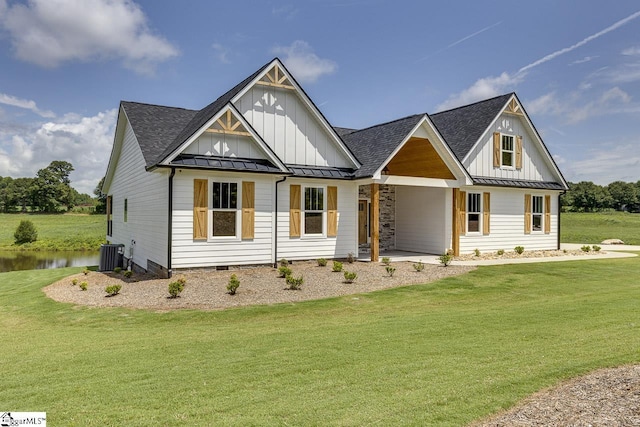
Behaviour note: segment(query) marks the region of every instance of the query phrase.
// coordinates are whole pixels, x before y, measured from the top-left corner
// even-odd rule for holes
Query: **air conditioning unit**
[[[99,271],[113,271],[117,267],[123,268],[124,244],[102,244],[100,250]]]

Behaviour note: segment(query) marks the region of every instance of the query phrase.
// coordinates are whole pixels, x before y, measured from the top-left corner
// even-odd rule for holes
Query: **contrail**
[[[433,53],[416,61],[419,62],[425,60],[438,54],[459,44],[484,32],[497,26],[501,24],[504,21],[500,21],[496,23],[482,29],[474,33],[464,37]]]
[[[623,19],[618,21],[612,25],[601,31],[589,36],[569,47],[563,48],[519,69],[516,74],[521,74],[537,66],[547,62],[557,57],[573,50],[620,27],[637,18],[640,17],[640,11],[639,11]]]

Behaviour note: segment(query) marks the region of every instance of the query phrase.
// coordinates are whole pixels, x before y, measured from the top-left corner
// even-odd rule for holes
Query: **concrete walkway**
[[[470,265],[474,266],[531,263],[549,262],[572,261],[623,258],[634,257],[638,254],[628,253],[635,251],[640,252],[640,246],[624,245],[599,245],[601,248],[601,252],[593,252],[583,255],[569,255],[563,256],[522,258],[483,260],[454,261],[455,265]],[[439,255],[401,251],[387,251],[380,254],[380,260],[383,257],[389,257],[392,262],[399,262],[403,261],[414,262],[422,262],[426,264],[440,264]],[[560,249],[575,250],[579,250],[584,244],[576,244],[562,243]],[[368,254],[362,254],[358,261],[370,261]]]

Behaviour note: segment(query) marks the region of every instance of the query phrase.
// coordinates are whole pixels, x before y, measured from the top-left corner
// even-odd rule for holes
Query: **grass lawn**
[[[70,214],[0,214],[0,250],[98,250],[101,244],[105,242],[106,220],[104,215]],[[38,241],[18,246],[14,245],[14,233],[21,220],[29,220],[33,222],[38,232]]]
[[[2,344],[0,401],[5,411],[46,411],[51,425],[103,426],[108,425],[342,425],[462,425],[510,406],[537,390],[594,369],[640,361],[640,258],[609,260],[483,267],[469,274],[428,284],[318,301],[207,312],[183,311],[160,313],[136,310],[75,307],[47,300],[40,288],[79,269],[25,271],[0,274],[0,340]]]
[[[635,245],[640,245],[640,214],[635,214],[624,212],[613,212],[583,213],[570,212],[561,214],[561,241],[568,243],[580,243],[597,244],[606,239],[615,238],[623,240],[626,244]]]

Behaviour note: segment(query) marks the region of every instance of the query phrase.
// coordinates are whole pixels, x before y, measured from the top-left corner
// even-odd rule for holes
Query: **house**
[[[168,276],[175,269],[275,263],[279,259],[340,258],[369,251],[371,259],[376,261],[381,250],[401,250],[439,254],[451,248],[456,254],[507,249],[520,245],[528,249],[557,249],[559,230],[559,195],[569,187],[514,92],[437,114],[418,114],[361,130],[333,127],[277,57],[200,111],[121,101],[112,152],[103,186],[107,199],[107,241],[125,244],[125,255],[135,267]]]

